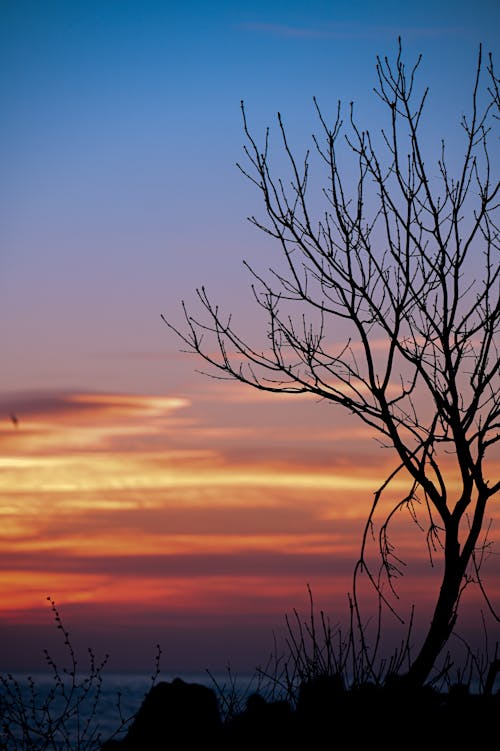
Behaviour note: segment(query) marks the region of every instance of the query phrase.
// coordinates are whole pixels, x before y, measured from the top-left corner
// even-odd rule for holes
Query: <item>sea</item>
[[[50,673],[28,674],[17,673],[0,676],[0,751],[43,751],[50,748],[59,751],[98,751],[104,741],[113,738],[123,738],[142,702],[154,683],[180,678],[187,682],[193,682],[208,686],[215,691],[223,715],[229,711],[238,711],[243,708],[247,696],[256,691],[262,691],[262,683],[256,675],[243,675],[196,673],[151,676],[138,674],[110,673],[102,676],[102,682],[89,681],[86,685],[84,676],[78,676],[75,687],[69,675],[58,680]]]

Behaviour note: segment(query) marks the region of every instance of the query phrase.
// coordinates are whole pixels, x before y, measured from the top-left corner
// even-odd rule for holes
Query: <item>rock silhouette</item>
[[[160,682],[148,692],[124,739],[111,745],[104,744],[103,751],[110,751],[115,748],[121,751],[162,751],[166,749],[195,748],[211,748],[221,726],[221,719],[216,696],[213,690],[200,684],[183,682],[179,677],[170,682]]]
[[[218,748],[226,750],[233,749],[240,751],[271,748],[277,750],[294,748],[297,730],[296,719],[289,703],[285,701],[278,701],[268,702],[258,694],[254,694],[248,697],[245,710],[228,721],[224,726],[220,735]]]
[[[302,684],[299,688],[295,708],[287,701],[268,701],[259,694],[249,695],[244,711],[222,721],[215,692],[208,687],[176,678],[170,683],[162,682],[153,687],[146,696],[124,739],[108,741],[102,745],[101,751],[169,751],[173,749],[198,749],[205,751],[272,751],[316,748],[337,749],[347,742],[354,748],[369,747],[396,735],[401,742],[434,747],[452,747],[457,750],[488,746],[493,729],[497,727],[500,710],[500,695],[471,695],[465,686],[452,687],[448,693],[442,694],[428,687],[409,690],[396,679],[384,687],[368,683],[346,690],[339,676],[320,675]]]

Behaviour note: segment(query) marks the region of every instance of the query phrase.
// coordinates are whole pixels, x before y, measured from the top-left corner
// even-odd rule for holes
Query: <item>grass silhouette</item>
[[[500,712],[500,691],[494,692],[495,680],[500,670],[497,643],[493,656],[475,653],[464,643],[465,657],[461,666],[455,666],[448,654],[433,680],[420,689],[406,687],[397,674],[407,656],[409,639],[386,660],[370,661],[364,648],[365,640],[357,637],[351,610],[351,623],[346,632],[332,626],[323,611],[316,613],[312,594],[309,588],[310,611],[303,619],[295,609],[291,618],[286,617],[287,631],[284,646],[276,642],[264,667],[259,667],[244,687],[229,666],[224,681],[206,671],[212,690],[176,679],[171,684],[159,680],[161,650],[158,644],[149,689],[140,708],[125,717],[119,691],[116,696],[117,724],[113,734],[102,737],[103,681],[109,655],[98,661],[92,649],[88,649],[84,672],[80,672],[80,664],[55,602],[48,597],[56,627],[65,645],[66,665],[58,666],[47,650],[43,650],[52,681],[50,688],[43,691],[32,677],[24,685],[11,674],[0,675],[0,751],[113,751],[152,751],[179,743],[181,738],[214,749],[276,748],[301,749],[343,739],[355,744],[373,742],[375,728],[401,725],[411,729],[412,741],[422,743],[453,743],[458,749],[487,740]],[[215,697],[219,721],[203,720],[207,692]],[[201,704],[192,699],[202,693]],[[156,747],[153,736],[163,740]]]

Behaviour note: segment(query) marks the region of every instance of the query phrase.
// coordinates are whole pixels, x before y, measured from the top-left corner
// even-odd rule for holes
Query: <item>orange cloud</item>
[[[374,493],[392,467],[393,456],[375,446],[363,428],[351,431],[347,422],[329,424],[335,411],[320,409],[316,420],[312,401],[300,400],[295,414],[288,399],[264,398],[262,405],[221,390],[217,398],[211,385],[193,397],[74,393],[17,395],[0,403],[6,415],[17,414],[18,426],[6,418],[0,429],[0,581],[4,597],[0,605],[0,618],[13,622],[40,607],[48,593],[64,606],[76,608],[85,623],[97,606],[112,620],[136,608],[153,621],[159,613],[180,618],[211,619],[245,613],[268,618],[281,616],[303,600],[306,584],[310,584],[319,600],[345,609],[365,518]],[[430,601],[429,570],[425,559],[425,536],[403,512],[394,521],[393,536],[408,567],[412,595]],[[382,507],[405,495],[409,485],[403,475],[393,482]],[[377,540],[369,545],[369,558],[375,561]]]

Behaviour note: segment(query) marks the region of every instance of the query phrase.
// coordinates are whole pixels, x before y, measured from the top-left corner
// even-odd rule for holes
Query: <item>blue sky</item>
[[[244,217],[259,210],[259,197],[234,166],[241,157],[243,141],[239,103],[244,98],[252,127],[261,134],[280,109],[298,149],[304,148],[316,126],[312,104],[313,94],[332,114],[337,100],[355,100],[360,122],[377,127],[381,110],[373,94],[376,55],[394,55],[397,35],[401,33],[408,60],[423,52],[421,83],[430,85],[429,116],[437,136],[458,134],[457,121],[467,105],[468,88],[479,43],[494,51],[498,46],[499,11],[496,2],[406,2],[191,2],[33,2],[4,0],[0,13],[0,93],[3,104],[0,131],[1,182],[0,187],[0,333],[4,358],[0,389],[68,387],[147,391],[173,388],[181,377],[173,366],[149,361],[147,355],[174,353],[178,345],[160,321],[160,312],[176,317],[180,297],[190,298],[195,285],[205,284],[245,318],[246,282],[240,258],[257,258],[267,245]]]

